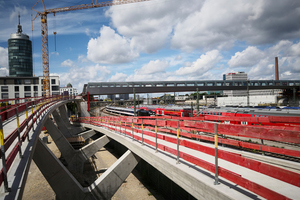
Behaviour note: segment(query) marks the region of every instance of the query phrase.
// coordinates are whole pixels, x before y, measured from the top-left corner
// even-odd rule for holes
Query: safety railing
[[[44,112],[51,106],[59,101],[70,99],[73,97],[71,96],[53,96],[45,98],[33,98],[33,100],[28,99],[24,103],[14,104],[8,109],[0,113],[0,141],[1,147],[0,156],[2,160],[2,168],[0,172],[0,187],[4,181],[4,188],[7,193],[11,190],[8,186],[7,174],[13,163],[18,153],[21,159],[22,157],[22,144],[26,139],[26,137],[29,142],[29,134],[32,129],[33,133],[35,130],[35,124],[38,125],[38,120],[42,117]],[[17,118],[16,119],[16,128],[10,133],[4,138],[3,122],[6,123],[13,117]],[[25,112],[25,118],[20,124],[20,114]],[[9,154],[6,159],[6,153]],[[11,150],[8,152],[9,148]]]
[[[285,196],[244,178],[232,171],[218,166],[218,159],[222,159],[241,166],[277,179],[296,186],[300,188],[300,174],[274,166],[258,161],[243,157],[239,154],[229,152],[222,150],[218,150],[218,143],[222,142],[228,144],[233,145],[232,141],[222,138],[218,138],[218,136],[231,135],[239,135],[238,131],[245,132],[249,130],[249,137],[256,137],[259,132],[264,139],[268,138],[267,135],[273,135],[272,132],[276,134],[278,130],[272,130],[268,127],[252,127],[258,129],[252,130],[242,125],[237,125],[214,123],[195,120],[196,121],[179,118],[170,117],[166,118],[162,117],[117,117],[108,116],[104,117],[84,117],[77,120],[79,122],[107,128],[130,137],[141,142],[155,147],[155,151],[160,150],[168,152],[177,156],[176,162],[179,163],[179,158],[190,162],[211,172],[215,173],[215,184],[218,184],[218,175],[241,186],[265,198],[270,199],[275,197],[278,199],[287,199]],[[182,146],[211,155],[215,157],[215,164],[213,164],[194,156],[179,150],[180,146]],[[184,137],[188,138],[203,139],[215,142],[215,148],[204,146],[197,142],[185,139]],[[158,143],[158,139],[177,144],[177,149]],[[214,133],[214,137],[202,136],[194,133],[201,130],[210,133]],[[293,133],[288,130],[279,130],[287,137],[293,138]],[[177,139],[166,134],[157,133],[158,131],[177,135]],[[294,151],[295,155],[300,156],[300,151]],[[145,135],[155,139],[145,139]],[[299,135],[300,131],[294,131]],[[263,133],[269,133],[264,135]]]

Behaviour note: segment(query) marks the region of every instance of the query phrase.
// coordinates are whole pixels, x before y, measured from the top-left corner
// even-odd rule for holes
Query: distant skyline
[[[53,14],[48,14],[48,25],[49,63],[50,75],[60,76],[60,86],[66,86],[69,82],[81,92],[84,84],[91,82],[122,81],[157,81],[222,79],[222,75],[231,72],[242,71],[248,74],[250,80],[275,79],[274,65],[276,55],[279,59],[279,67],[280,79],[300,79],[300,0],[275,1],[271,0],[255,0],[251,1],[229,0],[151,0],[146,2],[133,3],[125,5],[57,13],[54,18]],[[42,58],[40,28],[40,17],[33,22],[33,33],[31,29],[31,7],[38,1],[34,0],[0,0],[0,76],[8,76],[8,56],[7,41],[12,33],[17,32],[18,18],[18,11],[21,15],[21,23],[24,33],[28,34],[33,44],[33,52],[34,72],[35,76],[42,76]],[[44,0],[46,8],[55,8],[92,3],[89,0]],[[40,1],[34,9],[40,11],[44,10]],[[56,40],[56,52],[53,33],[57,31]]]

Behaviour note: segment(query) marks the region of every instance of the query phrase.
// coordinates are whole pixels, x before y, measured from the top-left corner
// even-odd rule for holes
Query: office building
[[[19,20],[18,29],[16,33],[11,34],[10,38],[8,41],[8,52],[9,72],[9,76],[12,77],[32,77],[33,75],[33,71],[32,50],[32,43],[29,39],[29,36],[23,33],[22,32],[22,27],[20,24],[20,14],[19,16]]]
[[[60,87],[60,94],[63,95],[76,95],[74,96],[78,95],[78,90],[75,88],[73,88],[71,83],[68,83],[66,87]]]
[[[42,96],[43,86],[42,82],[43,78],[43,76],[38,76],[40,77],[0,77],[0,98],[3,99],[26,98]],[[50,95],[59,95],[59,76],[50,76]]]

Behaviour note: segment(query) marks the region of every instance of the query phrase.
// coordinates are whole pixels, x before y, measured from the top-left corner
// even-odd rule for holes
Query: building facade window
[[[14,84],[16,85],[20,85],[21,83],[21,79],[14,79]]]
[[[8,92],[8,86],[1,86],[1,92]]]
[[[31,93],[25,93],[25,98],[31,97]]]
[[[19,95],[19,93],[15,93],[15,98],[20,98]]]
[[[55,91],[59,90],[59,86],[52,86],[52,91]]]
[[[15,92],[19,92],[19,86],[15,86]]]
[[[1,96],[2,99],[8,99],[9,95],[8,97],[8,93],[2,93]]]
[[[34,91],[38,91],[38,86],[34,86]]]
[[[24,91],[31,91],[31,86],[24,86]]]
[[[30,79],[26,79],[25,78],[24,83],[28,85],[29,84],[31,84],[31,80]]]
[[[51,79],[51,84],[56,84],[56,80],[55,79]]]

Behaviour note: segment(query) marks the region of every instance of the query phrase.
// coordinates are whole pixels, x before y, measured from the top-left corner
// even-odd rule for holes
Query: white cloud
[[[72,68],[70,68],[68,72],[64,73],[60,73],[50,74],[60,76],[60,85],[65,85],[70,82],[72,85],[80,91],[82,90],[84,84],[90,82],[104,82],[111,73],[111,72],[106,66],[102,66],[98,64],[91,66],[79,67],[74,65]]]
[[[228,61],[228,65],[233,68],[233,67],[238,68],[238,70],[246,71],[248,73],[248,77],[253,80],[256,79],[274,79],[275,69],[275,57],[278,57],[279,63],[279,69],[280,79],[299,79],[300,75],[300,52],[298,48],[300,46],[300,42],[293,44],[291,41],[283,40],[278,42],[278,43],[263,50],[260,50],[255,47],[251,46],[247,48],[241,52],[236,52],[234,56]],[[248,72],[244,67],[250,68]],[[228,70],[225,71],[228,73]]]
[[[257,64],[258,61],[264,58],[264,52],[253,46],[249,46],[249,47],[241,52],[236,52],[234,56],[232,56],[230,60],[228,62],[229,67],[249,67],[254,65]]]
[[[104,63],[108,64],[124,63],[129,62],[133,60],[139,56],[139,55],[130,45],[130,41],[124,37],[120,36],[119,34],[115,33],[115,31],[109,27],[105,26],[103,26],[100,30],[100,35],[98,38],[92,39],[88,42],[88,47],[87,58],[92,61],[96,63]]]
[[[10,22],[11,22],[16,19],[17,19],[18,14],[20,13],[20,16],[25,15],[29,12],[28,11],[26,7],[24,6],[19,7],[15,6],[13,11],[11,13],[9,18]],[[21,19],[22,20],[22,16]],[[22,25],[22,21],[21,22]]]
[[[125,79],[129,76],[123,73],[118,73],[118,71],[115,75],[111,76],[111,78],[107,81],[112,82],[123,82],[127,80]]]
[[[0,76],[5,76],[9,75],[8,64],[8,49],[6,48],[0,47]]]
[[[74,62],[69,59],[66,60],[61,63],[61,66],[72,67],[74,66]]]
[[[7,68],[8,70],[8,49],[6,48],[0,47],[0,67],[3,68]]]
[[[203,1],[195,0],[183,1],[179,0],[167,1],[157,1],[153,1],[124,5],[121,7],[116,6],[110,7],[105,15],[111,17],[112,21],[112,25],[116,28],[118,32],[128,38],[131,38],[131,45],[138,49],[140,52],[153,53],[166,46],[168,43],[172,34],[173,28],[176,24],[186,18],[191,13],[195,12],[201,5]]]
[[[189,66],[182,67],[176,71],[175,72],[176,75],[188,75],[192,77],[198,76],[202,76],[202,75],[215,67],[217,63],[221,61],[222,57],[222,56],[218,50],[214,50],[210,51],[205,53],[207,54],[202,54],[199,59],[198,59]]]
[[[151,61],[147,64],[146,64],[141,68],[138,70],[137,69],[137,74],[143,75],[159,73],[165,72],[165,70],[169,67],[169,63],[165,61],[155,60],[154,62],[153,60]]]
[[[192,12],[187,18],[176,24],[174,31],[174,35],[172,38],[172,46],[186,51],[191,51],[198,48],[209,49],[227,49],[232,47],[235,41],[245,41],[250,45],[274,43],[279,40],[288,39],[294,39],[299,37],[300,31],[300,24],[295,21],[300,21],[300,14],[295,8],[300,7],[300,2],[295,0],[290,0],[277,2],[277,4],[270,0],[254,0],[250,2],[248,1],[232,0],[228,1],[220,0],[206,0],[203,6],[199,8],[196,12]]]

